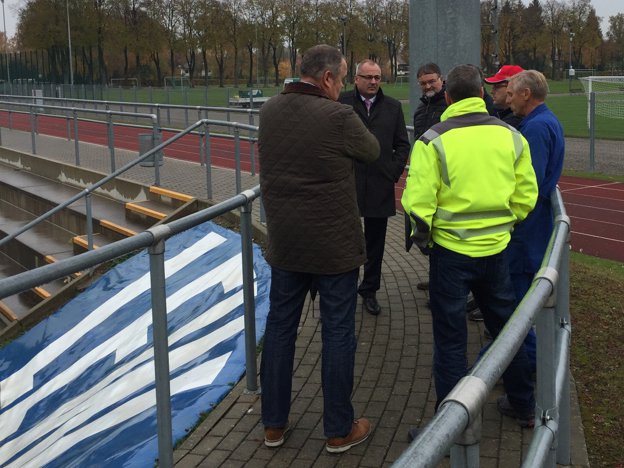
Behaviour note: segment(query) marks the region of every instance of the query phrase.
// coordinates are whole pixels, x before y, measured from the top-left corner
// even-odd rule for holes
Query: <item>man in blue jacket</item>
[[[553,227],[553,215],[550,197],[558,182],[562,171],[565,149],[565,141],[562,126],[556,117],[544,102],[548,92],[548,84],[543,74],[535,70],[527,70],[510,77],[507,87],[507,103],[515,115],[523,118],[519,130],[529,143],[533,167],[535,171],[539,190],[536,206],[526,219],[517,226],[513,232],[508,249],[508,257],[510,264],[510,272],[518,304],[528,290],[542,262]],[[535,367],[536,353],[535,332],[531,330],[525,341],[525,347],[530,360]]]

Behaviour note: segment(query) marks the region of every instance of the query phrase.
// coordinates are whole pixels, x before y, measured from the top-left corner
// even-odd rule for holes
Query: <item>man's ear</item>
[[[480,89],[480,96],[483,100],[485,93],[484,94],[484,89],[482,86]]]
[[[450,106],[453,102],[449,95],[447,91],[445,91],[444,96],[445,96],[445,100],[448,106]]]
[[[323,87],[330,87],[333,82],[334,78],[332,72],[329,70],[325,70],[323,73],[322,77],[322,81]]]

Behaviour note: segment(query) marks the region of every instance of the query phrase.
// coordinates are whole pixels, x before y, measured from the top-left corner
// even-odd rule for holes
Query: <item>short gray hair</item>
[[[366,64],[378,66],[381,69],[380,65],[378,63],[371,59],[365,59],[363,60],[357,64],[356,69],[356,74],[358,74],[362,65]]]
[[[523,89],[527,88],[531,91],[531,95],[538,100],[544,101],[549,91],[549,87],[545,76],[540,72],[536,70],[525,70],[509,78],[509,83],[515,91],[517,88]]]
[[[304,52],[301,63],[301,75],[316,79],[321,79],[324,71],[329,70],[335,77],[339,76],[343,57],[342,53],[336,48],[325,44],[321,44],[312,47]]]
[[[462,64],[454,67],[447,76],[446,85],[446,91],[453,102],[455,102],[472,97],[481,97],[482,79],[481,71],[475,65],[469,64]]]

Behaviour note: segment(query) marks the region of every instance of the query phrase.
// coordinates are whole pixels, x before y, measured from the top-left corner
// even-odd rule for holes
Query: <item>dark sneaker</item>
[[[291,430],[288,424],[282,428],[264,428],[264,442],[267,447],[272,447],[272,448],[281,446],[284,442],[286,434]]]
[[[497,407],[499,412],[504,415],[510,417],[514,418],[521,427],[526,428],[533,428],[535,423],[535,417],[534,412],[527,414],[520,414],[516,411],[508,400],[507,395],[503,395],[497,399]]]
[[[483,321],[483,315],[480,309],[477,308],[468,313],[468,316],[469,320],[474,321]]]
[[[421,281],[423,282],[418,282],[416,286],[418,290],[428,290],[429,288],[429,282],[427,281]]]
[[[363,442],[367,439],[371,432],[371,424],[366,418],[361,418],[353,421],[351,433],[344,437],[335,437],[327,439],[326,446],[326,450],[330,453],[342,453]]]

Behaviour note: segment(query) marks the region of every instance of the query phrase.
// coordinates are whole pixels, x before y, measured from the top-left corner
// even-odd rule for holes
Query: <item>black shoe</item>
[[[371,297],[364,297],[364,298],[363,302],[366,309],[371,315],[379,315],[381,311],[381,308],[378,302],[374,296],[369,296]]]
[[[516,411],[508,400],[507,395],[503,395],[497,399],[497,408],[500,413],[506,416],[514,418],[519,425],[524,428],[533,428],[535,421],[535,413],[520,414]]]
[[[418,282],[416,286],[418,290],[428,290],[429,288],[429,281],[421,281],[423,282]]]
[[[416,427],[414,428],[410,428],[408,431],[408,440],[410,443],[418,436],[420,432],[420,428]]]

